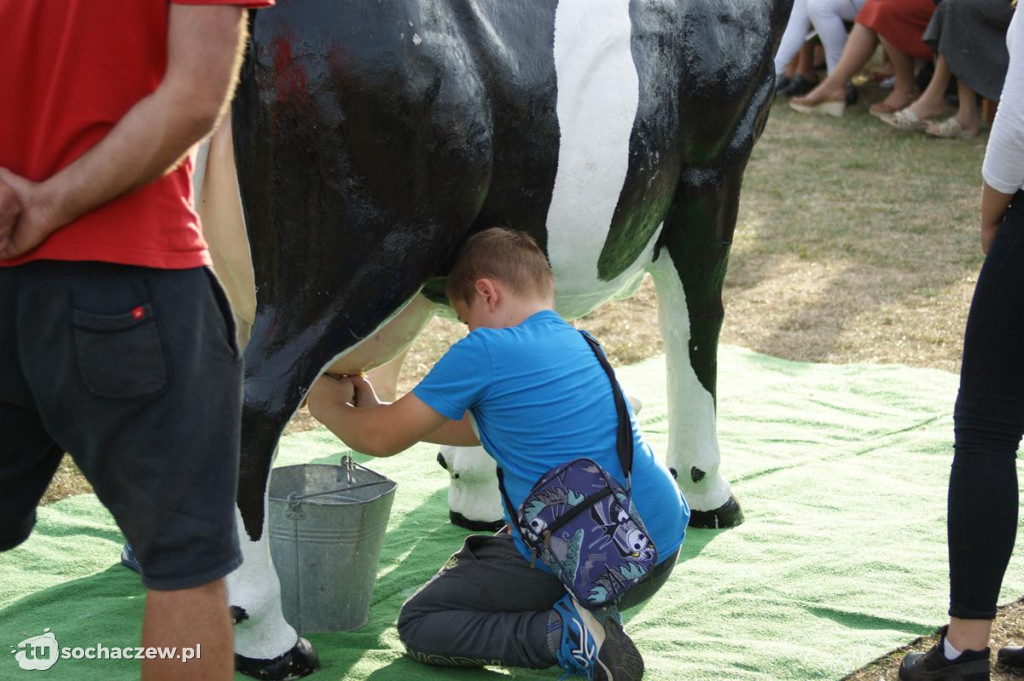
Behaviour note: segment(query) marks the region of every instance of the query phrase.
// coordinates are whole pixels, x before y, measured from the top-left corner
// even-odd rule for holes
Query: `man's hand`
[[[37,247],[51,234],[63,224],[55,207],[42,189],[42,184],[32,182],[0,167],[0,231],[0,259],[9,259],[23,254]],[[13,202],[17,207],[11,219],[9,206]]]
[[[236,5],[197,5],[171,4],[169,11],[166,74],[156,90],[136,103],[103,139],[62,170],[38,184],[0,168],[0,181],[13,190],[20,205],[20,215],[12,226],[8,215],[0,217],[0,259],[9,259],[35,248],[54,231],[117,197],[154,181],[174,169],[197,141],[210,132],[227,106],[240,64],[245,28],[245,11]],[[9,199],[0,198],[8,206]]]
[[[13,229],[17,222],[21,209],[20,201],[17,195],[9,185],[0,180],[0,252],[2,252],[12,235]]]

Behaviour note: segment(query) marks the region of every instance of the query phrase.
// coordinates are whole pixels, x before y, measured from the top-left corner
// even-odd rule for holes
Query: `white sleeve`
[[[1020,11],[1015,11],[1008,31],[1009,65],[994,123],[988,141],[982,174],[986,183],[997,191],[1007,194],[1014,194],[1024,186],[1024,21],[1020,20]]]

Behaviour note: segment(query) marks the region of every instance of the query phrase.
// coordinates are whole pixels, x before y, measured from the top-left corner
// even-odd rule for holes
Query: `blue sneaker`
[[[592,681],[638,681],[642,678],[644,670],[643,660],[637,648],[621,626],[621,617],[614,606],[589,611],[580,605],[568,594],[553,605],[562,622],[561,644],[557,655],[559,666],[570,675],[581,675]]]
[[[122,550],[121,557],[121,564],[127,568],[141,575],[141,566],[136,558],[133,550],[130,544],[126,542]]]

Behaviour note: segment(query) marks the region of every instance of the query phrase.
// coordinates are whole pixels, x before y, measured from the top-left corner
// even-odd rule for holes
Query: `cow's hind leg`
[[[763,127],[773,89],[771,75],[763,69],[748,106],[740,117],[719,158],[705,166],[685,168],[676,197],[665,219],[661,247],[650,269],[658,292],[660,329],[666,346],[670,400],[668,465],[676,470],[680,486],[691,507],[691,526],[717,528],[735,526],[743,521],[743,512],[719,470],[720,456],[716,425],[717,346],[724,313],[721,295],[737,216],[742,176],[751,150]]]
[[[713,314],[696,317],[694,313],[700,304],[700,296],[694,295],[689,299],[676,261],[670,251],[663,251],[650,269],[656,286],[659,304],[659,326],[666,349],[667,381],[669,408],[669,441],[666,464],[675,471],[678,483],[691,509],[691,525],[698,527],[729,527],[742,523],[742,512],[726,481],[719,471],[720,454],[716,426],[715,381],[717,335],[722,316]]]

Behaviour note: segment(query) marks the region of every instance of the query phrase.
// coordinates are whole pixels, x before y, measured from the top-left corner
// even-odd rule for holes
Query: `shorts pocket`
[[[213,271],[207,267],[202,267],[209,284],[209,289],[218,312],[220,324],[220,329],[218,333],[223,333],[222,337],[230,352],[233,360],[238,360],[240,356],[237,340],[237,334],[234,316],[230,303],[222,286]]]
[[[159,328],[151,306],[147,303],[120,314],[103,315],[72,309],[75,347],[80,375],[85,387],[96,396],[117,399],[139,398],[162,391],[167,383],[167,368]]]

